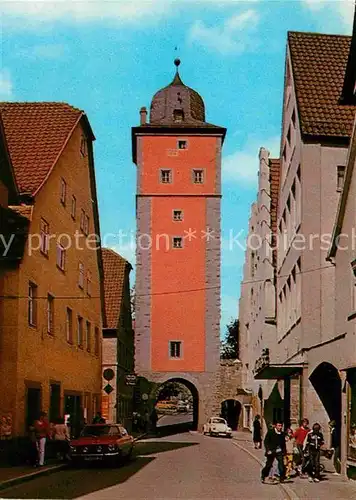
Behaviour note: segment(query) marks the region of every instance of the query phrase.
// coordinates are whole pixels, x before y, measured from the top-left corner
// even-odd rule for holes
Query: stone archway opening
[[[199,396],[198,391],[194,384],[182,378],[172,378],[159,385],[155,391],[155,407],[159,417],[157,426],[159,429],[168,428],[173,432],[182,430],[197,430],[198,426],[199,408]]]
[[[322,362],[313,372],[309,378],[310,381],[317,393],[327,413],[330,420],[335,420],[339,429],[341,426],[342,400],[342,385],[338,370],[331,364],[327,362]]]
[[[238,401],[233,399],[229,399],[221,402],[221,417],[225,419],[232,430],[237,430],[241,413],[241,403]]]

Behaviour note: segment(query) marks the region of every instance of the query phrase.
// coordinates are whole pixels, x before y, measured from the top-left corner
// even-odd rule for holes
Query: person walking
[[[290,480],[291,474],[294,470],[294,454],[293,456],[294,450],[294,434],[291,428],[287,429],[285,438],[286,440],[286,453],[285,458],[286,478]]]
[[[331,435],[331,450],[333,450],[333,463],[335,470],[334,475],[340,475],[341,470],[340,451],[340,432],[336,424],[336,420],[333,420],[329,422],[330,433]]]
[[[320,482],[320,450],[324,443],[324,439],[323,435],[321,431],[321,427],[319,423],[314,423],[311,431],[307,435],[303,447],[304,451],[308,458],[308,463],[306,467],[308,474],[308,478],[310,482]]]
[[[260,415],[256,415],[253,424],[253,441],[255,449],[261,449],[262,445],[262,428],[260,420]]]
[[[70,437],[69,430],[67,426],[64,421],[64,418],[59,418],[54,426],[54,434],[53,438],[56,446],[57,456],[64,461],[68,455],[69,449],[69,445]]]
[[[44,466],[45,452],[46,440],[48,436],[49,432],[49,424],[47,418],[46,412],[41,412],[38,420],[35,421],[34,426],[36,438],[36,446],[38,457],[38,466]]]
[[[307,477],[304,473],[305,460],[303,448],[305,439],[307,435],[310,431],[309,425],[309,421],[307,418],[303,418],[300,423],[299,427],[294,433],[295,444],[298,451],[296,458],[297,472],[302,478]]]
[[[284,456],[286,453],[286,444],[285,435],[282,429],[284,425],[280,422],[276,422],[273,428],[267,432],[264,442],[265,448],[266,463],[264,467],[261,472],[261,479],[262,483],[264,483],[269,474],[275,459],[277,460],[279,473],[279,482],[283,482],[285,478]],[[271,481],[274,483],[277,481]]]

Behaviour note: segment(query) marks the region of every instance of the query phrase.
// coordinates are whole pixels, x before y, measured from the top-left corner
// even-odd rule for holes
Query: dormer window
[[[182,109],[175,109],[173,112],[173,118],[175,122],[182,122],[184,119],[184,113]]]

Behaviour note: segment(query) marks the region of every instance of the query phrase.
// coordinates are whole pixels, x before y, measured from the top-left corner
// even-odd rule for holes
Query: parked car
[[[188,410],[188,405],[183,401],[179,401],[177,407],[177,411],[181,413],[189,411]]]
[[[203,430],[203,434],[208,434],[211,436],[220,436],[220,435],[231,438],[232,436],[232,430],[228,425],[225,419],[218,417],[211,417],[205,425],[204,423]]]
[[[124,459],[129,459],[132,453],[134,445],[134,439],[121,424],[93,424],[85,426],[79,438],[75,439],[70,442],[70,457],[74,465],[75,464],[91,461],[109,461],[118,464]]]

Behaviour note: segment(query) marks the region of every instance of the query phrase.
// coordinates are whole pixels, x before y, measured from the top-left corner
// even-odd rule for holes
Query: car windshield
[[[219,424],[225,424],[225,420],[221,418],[214,418],[213,420],[212,418],[212,423]]]
[[[81,434],[81,436],[85,437],[89,437],[96,436],[94,437],[104,436],[108,436],[116,435],[119,433],[117,427],[108,425],[102,425],[100,426],[86,426],[83,430]]]

